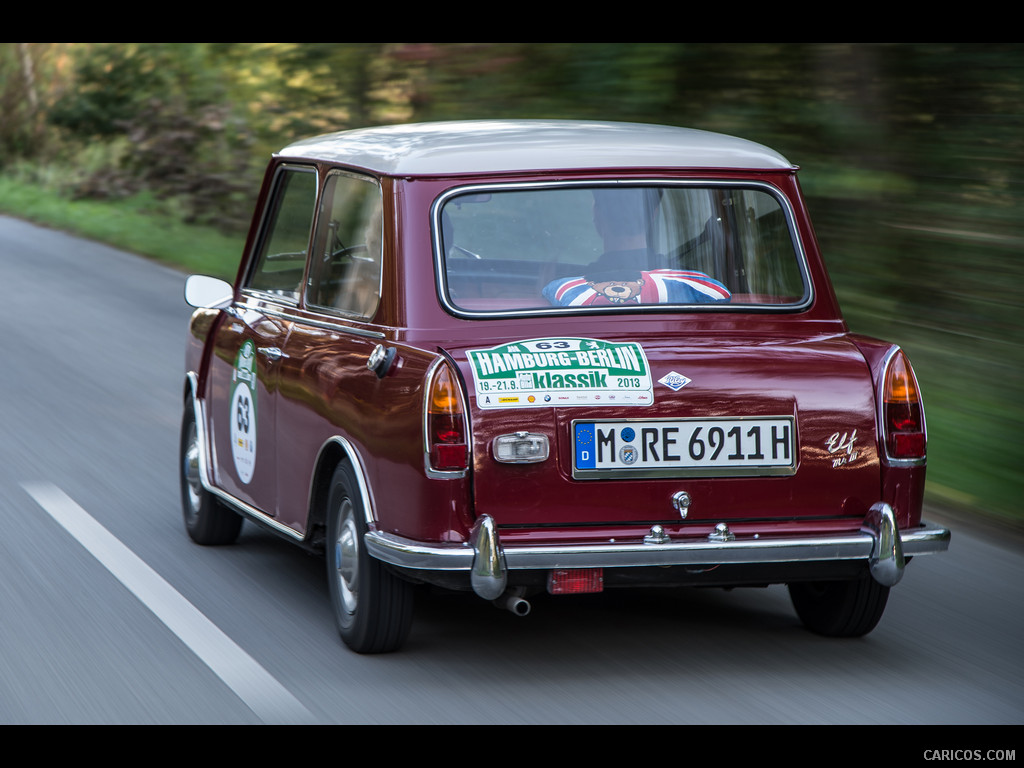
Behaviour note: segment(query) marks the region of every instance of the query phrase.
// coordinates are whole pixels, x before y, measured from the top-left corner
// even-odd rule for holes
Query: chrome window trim
[[[266,315],[285,321],[310,326],[320,329],[375,339],[386,339],[386,334],[380,331],[345,325],[342,321],[349,318],[337,317],[330,315],[322,315],[323,319],[315,318],[287,311],[289,309],[299,309],[290,305],[285,309],[279,309],[272,306],[260,306],[250,308],[261,312]],[[357,321],[362,319],[354,315],[350,318]],[[306,311],[312,312],[312,308]]]
[[[787,314],[804,311],[812,305],[815,298],[814,285],[794,210],[790,201],[777,186],[758,180],[674,179],[648,177],[635,179],[600,179],[473,184],[449,189],[437,197],[431,207],[432,244],[437,295],[445,310],[456,317],[484,319],[592,314],[679,314],[695,312],[704,313],[758,313]],[[517,310],[482,311],[460,308],[450,300],[441,239],[441,211],[447,200],[460,195],[488,192],[601,186],[608,187],[642,186],[758,189],[772,196],[779,204],[785,215],[806,294],[798,303],[777,305],[771,304],[685,304],[620,307],[545,307]]]

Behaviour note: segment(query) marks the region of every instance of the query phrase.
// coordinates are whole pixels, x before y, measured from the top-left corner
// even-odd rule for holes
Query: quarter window
[[[376,311],[380,294],[382,251],[382,194],[377,182],[371,178],[344,173],[331,173],[325,185],[317,236],[317,263],[313,272],[308,300],[311,305],[361,317],[371,317]]]

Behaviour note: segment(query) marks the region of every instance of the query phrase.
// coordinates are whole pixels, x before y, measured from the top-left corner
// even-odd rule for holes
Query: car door
[[[325,178],[305,299],[295,316],[284,349],[277,414],[277,443],[288,450],[280,456],[278,467],[281,524],[302,531],[308,511],[310,472],[325,441],[340,433],[350,435],[354,424],[362,422],[381,404],[379,377],[366,366],[369,356],[384,339],[384,333],[371,323],[380,300],[382,272],[382,190],[376,178],[344,171],[333,171]]]
[[[228,316],[218,325],[210,369],[210,395],[208,399],[216,481],[222,489],[268,516],[276,517],[278,508],[278,475],[277,406],[281,367],[294,313],[304,282],[317,187],[317,175],[313,167],[282,166],[276,174],[263,216],[260,234],[237,300],[228,310]]]

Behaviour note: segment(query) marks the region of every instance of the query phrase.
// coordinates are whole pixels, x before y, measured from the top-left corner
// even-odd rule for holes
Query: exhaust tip
[[[506,594],[493,601],[496,606],[509,611],[517,616],[524,617],[530,613],[532,607],[529,601],[522,597],[516,594]]]

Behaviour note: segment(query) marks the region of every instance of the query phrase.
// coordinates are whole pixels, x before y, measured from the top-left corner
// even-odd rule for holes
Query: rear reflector
[[[466,468],[468,451],[465,443],[438,443],[431,446],[430,459],[432,468],[440,470],[457,470]]]
[[[891,435],[891,452],[894,458],[908,457],[913,458],[925,456],[926,444],[925,435],[919,432],[913,433],[895,433]]]
[[[594,593],[603,591],[603,568],[589,568],[587,569],[557,569],[550,572],[548,579],[548,592],[552,594],[575,594]]]

